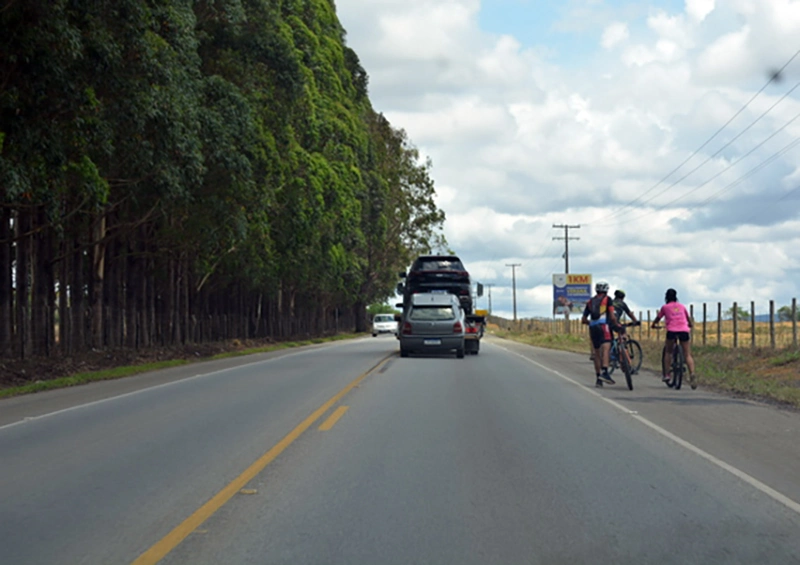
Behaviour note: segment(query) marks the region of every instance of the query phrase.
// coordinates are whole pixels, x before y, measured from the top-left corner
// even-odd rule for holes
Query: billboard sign
[[[587,301],[592,298],[592,276],[589,274],[553,274],[553,315],[564,315],[568,313],[581,314]]]

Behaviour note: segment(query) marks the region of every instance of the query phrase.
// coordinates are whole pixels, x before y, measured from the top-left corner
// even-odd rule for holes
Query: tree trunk
[[[75,249],[72,255],[72,283],[70,289],[71,345],[72,351],[84,351],[87,345],[85,331],[86,327],[85,302],[84,253],[81,249]]]
[[[16,245],[17,251],[15,284],[16,294],[16,318],[18,343],[17,344],[17,356],[23,359],[30,353],[30,327],[28,301],[29,292],[30,248],[30,237],[21,237],[31,230],[30,213],[22,208],[18,213],[17,236],[18,240]]]
[[[8,357],[12,354],[14,334],[12,320],[13,316],[12,251],[11,210],[3,207],[0,211],[0,357]]]
[[[367,331],[367,327],[366,304],[359,298],[354,305],[353,310],[354,319],[355,325],[355,331],[358,333],[365,332]]]
[[[96,222],[93,229],[93,238],[94,244],[93,248],[91,305],[92,319],[91,343],[94,348],[100,349],[104,346],[103,335],[104,327],[103,323],[104,315],[103,303],[105,267],[105,251],[106,245],[103,240],[106,234],[106,216],[102,215]]]
[[[125,346],[129,348],[138,348],[138,339],[140,304],[138,300],[136,291],[140,284],[138,278],[138,270],[139,262],[135,256],[137,242],[135,240],[126,247],[127,253],[125,260],[126,265],[125,274]]]
[[[59,263],[58,274],[58,337],[59,351],[62,356],[68,355],[71,350],[71,314],[69,304],[69,296],[72,292],[70,284],[70,274],[69,265],[71,260],[72,242],[68,235],[65,234],[61,247],[62,253],[62,257]]]

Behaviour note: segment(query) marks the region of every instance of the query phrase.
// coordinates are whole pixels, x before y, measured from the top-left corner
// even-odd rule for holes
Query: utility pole
[[[494,285],[494,283],[488,283],[485,285],[488,289],[488,311],[491,316],[492,310],[492,304],[491,289]]]
[[[513,321],[516,322],[517,320],[517,312],[516,295],[515,272],[515,268],[521,266],[521,264],[506,264],[506,266],[512,268],[512,285],[513,307]]]
[[[557,225],[555,224],[551,227],[558,229],[563,228],[565,233],[564,237],[553,237],[553,240],[565,240],[565,252],[563,256],[565,260],[565,274],[569,274],[569,246],[568,242],[571,240],[578,240],[581,238],[575,237],[569,237],[569,229],[579,229],[581,225],[569,225],[563,224]]]

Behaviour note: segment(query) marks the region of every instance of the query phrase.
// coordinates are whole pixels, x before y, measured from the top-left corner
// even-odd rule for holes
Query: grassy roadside
[[[761,348],[742,348],[734,349],[715,346],[696,346],[693,350],[699,385],[712,390],[800,409],[800,352],[794,350]],[[519,332],[492,328],[491,333],[495,336],[535,346],[568,351],[586,355],[588,363],[589,343],[585,335],[562,335],[543,332]],[[642,341],[643,355],[643,368],[659,373],[661,369],[660,358],[662,342]]]
[[[152,371],[199,362],[243,356],[311,345],[356,338],[367,334],[348,333],[333,336],[296,341],[279,342],[259,347],[240,349],[233,345],[234,349],[208,356],[191,358],[180,358],[115,367],[107,369],[77,373],[53,379],[40,380],[19,386],[13,386],[0,389],[0,399],[38,392],[81,385],[93,382],[116,379]]]

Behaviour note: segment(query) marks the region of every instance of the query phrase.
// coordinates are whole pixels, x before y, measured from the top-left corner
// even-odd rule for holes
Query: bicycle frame
[[[610,369],[613,370],[618,361],[625,376],[627,385],[629,390],[633,390],[632,373],[633,375],[633,363],[628,351],[627,343],[629,339],[626,333],[615,334],[614,338],[612,339],[610,356],[612,360]],[[624,324],[623,327],[631,326],[633,324]]]
[[[670,368],[670,373],[671,377],[669,381],[666,381],[667,386],[679,390],[681,389],[684,374],[687,370],[686,361],[681,343],[676,339],[672,349]],[[664,364],[664,353],[666,353],[666,343],[662,351],[662,370],[665,369]]]

